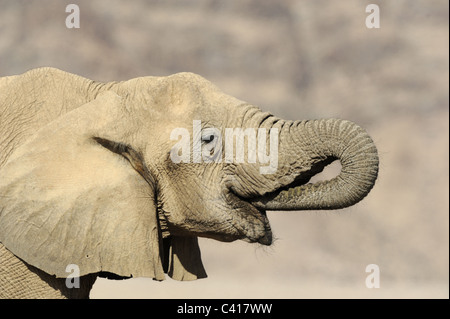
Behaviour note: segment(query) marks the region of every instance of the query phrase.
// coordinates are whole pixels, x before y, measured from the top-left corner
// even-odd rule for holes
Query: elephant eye
[[[206,135],[202,136],[202,141],[208,143],[212,142],[213,140],[214,142],[215,137],[212,133],[211,135]]]

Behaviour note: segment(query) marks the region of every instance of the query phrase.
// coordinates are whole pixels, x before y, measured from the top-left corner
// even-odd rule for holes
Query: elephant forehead
[[[164,78],[167,82],[172,84],[177,85],[181,88],[194,88],[207,87],[212,88],[217,90],[217,87],[209,81],[197,74],[189,72],[182,72],[171,75]]]
[[[199,75],[192,73],[184,72],[160,78],[155,82],[153,77],[151,80],[153,88],[158,88],[155,90],[150,90],[150,94],[154,96],[155,100],[167,106],[167,102],[173,105],[179,105],[184,108],[205,106],[210,107],[218,107],[228,105],[239,105],[243,102],[235,98],[224,93],[216,86],[209,81]]]

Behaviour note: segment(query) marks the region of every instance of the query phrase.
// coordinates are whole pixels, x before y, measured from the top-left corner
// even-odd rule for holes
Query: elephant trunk
[[[345,208],[357,203],[367,195],[374,185],[378,172],[378,159],[377,150],[372,140],[365,130],[353,123],[345,120],[327,119],[325,120],[303,121],[293,123],[290,129],[294,142],[294,147],[299,147],[322,166],[319,170],[334,160],[338,159],[342,166],[340,174],[331,180],[318,182],[314,184],[301,182],[296,184],[289,185],[280,190],[263,196],[253,200],[252,204],[258,208],[270,210],[312,210]],[[280,153],[284,150],[280,148]]]

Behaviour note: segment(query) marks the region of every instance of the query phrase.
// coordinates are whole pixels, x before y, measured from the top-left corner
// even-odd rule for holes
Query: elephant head
[[[0,242],[20,258],[48,273],[64,278],[66,264],[79,264],[81,275],[106,271],[122,276],[145,276],[163,280],[166,271],[175,279],[187,280],[205,277],[196,237],[206,237],[224,241],[242,240],[270,245],[273,237],[265,210],[337,209],[353,205],[366,196],[375,183],[378,169],[377,150],[369,135],[354,123],[338,119],[294,121],[284,121],[249,104],[227,95],[202,77],[187,72],[165,77],[143,77],[124,82],[98,83],[56,70],[46,69],[38,73],[40,94],[33,109],[36,115],[29,122],[41,123],[31,131],[23,122],[10,126],[10,136],[24,136],[21,143],[1,141],[0,174]],[[342,167],[340,174],[331,180],[312,184],[308,180],[334,160],[340,160]],[[54,77],[62,79],[65,84],[63,97],[55,98]],[[8,124],[14,116],[4,116],[1,120]],[[56,115],[49,118],[48,108]]]

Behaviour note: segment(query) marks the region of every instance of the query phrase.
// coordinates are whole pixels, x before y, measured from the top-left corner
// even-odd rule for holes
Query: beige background
[[[201,239],[200,243],[204,262],[209,278],[194,282],[177,282],[170,279],[160,282],[139,278],[123,281],[97,280],[92,293],[93,298],[310,298],[322,297],[403,298],[449,297],[449,217],[448,0],[389,1],[270,1],[252,0],[230,1],[126,1],[110,0],[80,1],[34,0],[0,0],[0,76],[18,74],[40,66],[51,66],[101,81],[122,80],[145,75],[166,75],[182,71],[191,71],[204,76],[228,93],[287,119],[338,117],[355,121],[367,129],[377,144],[381,160],[379,180],[367,199],[352,208],[333,212],[270,212],[269,216],[277,241],[269,248],[242,242],[224,243]],[[65,6],[70,3],[78,4],[81,11],[81,29],[67,29]],[[381,29],[367,29],[365,6],[377,2],[381,13]],[[376,263],[381,269],[381,289],[367,289],[365,266]]]

